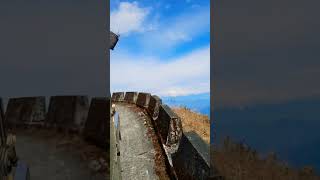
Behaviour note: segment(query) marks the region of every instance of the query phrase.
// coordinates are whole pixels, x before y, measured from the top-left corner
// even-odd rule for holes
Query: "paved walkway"
[[[155,150],[153,146],[152,140],[147,135],[148,130],[145,126],[145,119],[148,118],[146,115],[142,114],[141,110],[134,105],[122,104],[118,103],[116,106],[116,110],[119,114],[120,120],[120,129],[121,133],[120,150],[120,160],[122,171],[122,179],[139,180],[155,180],[159,179],[154,170],[155,164]]]
[[[17,154],[20,160],[28,164],[30,171],[30,176],[32,180],[75,180],[73,179],[82,180],[105,180],[106,178],[103,174],[99,173],[95,173],[90,170],[88,166],[89,161],[84,160],[78,152],[84,146],[78,147],[74,147],[68,144],[64,145],[60,145],[59,142],[63,141],[64,139],[58,136],[53,136],[47,137],[38,135],[41,133],[29,133],[21,131],[17,133],[17,141],[16,148]]]

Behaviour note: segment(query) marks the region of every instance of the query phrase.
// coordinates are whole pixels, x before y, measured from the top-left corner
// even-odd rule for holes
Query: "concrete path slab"
[[[89,164],[90,160],[85,160],[83,157],[85,151],[84,148],[87,148],[86,143],[81,141],[76,141],[74,146],[72,141],[64,138],[60,136],[57,136],[53,133],[47,133],[50,135],[42,135],[46,133],[36,132],[32,133],[27,130],[21,130],[17,132],[17,140],[16,149],[19,159],[28,165],[30,172],[30,176],[32,180],[75,180],[73,179],[82,180],[106,180],[106,176],[102,173],[98,172],[94,172],[89,168]],[[91,150],[87,152],[96,152]],[[102,154],[96,156],[102,157]],[[85,159],[90,159],[89,156]]]
[[[120,150],[120,160],[122,171],[122,179],[141,180],[155,180],[160,179],[155,172],[155,156],[156,152],[153,143],[152,138],[148,137],[148,130],[145,126],[146,122],[146,118],[150,118],[143,113],[140,108],[139,108],[134,105],[119,103],[116,106],[116,110],[119,114],[120,120],[120,129],[121,133]]]

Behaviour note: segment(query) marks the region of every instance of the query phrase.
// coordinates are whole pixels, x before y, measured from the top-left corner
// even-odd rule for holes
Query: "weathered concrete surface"
[[[125,93],[124,102],[135,104],[137,99],[138,93],[136,92],[127,92]]]
[[[150,93],[146,93],[140,92],[138,95],[136,103],[136,105],[143,108],[147,108],[149,103],[151,94]]]
[[[120,102],[124,100],[124,92],[114,92],[112,95],[112,101],[115,102]]]
[[[172,160],[173,166],[177,175],[179,179],[199,179],[204,180],[209,179],[210,174],[209,155],[209,146],[204,143],[200,137],[198,137],[196,133],[192,133],[187,135],[183,134],[180,143],[177,153],[172,154]]]
[[[84,136],[89,140],[93,142],[97,145],[101,147],[106,149],[109,145],[110,133],[110,99],[106,98],[92,98],[91,103],[89,111],[87,120],[85,124],[84,132]]]
[[[153,146],[152,140],[147,136],[147,128],[144,126],[145,118],[149,118],[146,116],[140,116],[141,112],[135,105],[131,105],[120,103],[116,103],[116,110],[119,114],[121,123],[120,126],[121,131],[120,152],[120,161],[122,169],[122,179],[141,180],[148,180],[159,179],[155,173],[155,150]]]
[[[88,97],[86,96],[52,96],[50,99],[49,107],[46,120],[46,126],[53,127],[57,127],[61,129],[68,130],[77,131],[82,129],[86,120],[88,111]]]
[[[51,96],[50,99],[49,107],[46,119],[46,125],[49,126],[57,127],[62,128],[70,128],[72,125],[74,118],[74,111],[75,107],[74,106],[75,96]]]
[[[10,98],[8,104],[7,109],[5,115],[5,120],[8,126],[9,127],[10,127],[29,124],[38,124],[43,122],[45,118],[45,97],[23,97],[19,98]]]
[[[95,172],[89,168],[90,159],[84,159],[82,155],[87,154],[85,148],[89,146],[80,140],[80,142],[76,141],[75,144],[77,145],[69,144],[72,139],[65,138],[61,136],[48,133],[40,132],[38,130],[34,133],[32,132],[28,132],[29,130],[23,131],[17,131],[17,141],[16,148],[17,154],[20,160],[28,164],[30,169],[30,175],[32,180],[104,180],[109,179],[101,172]],[[41,135],[43,133],[46,135]]]
[[[159,114],[159,109],[162,103],[162,101],[158,96],[154,95],[150,97],[150,99],[147,110],[150,116],[155,120],[156,120]]]
[[[159,114],[155,124],[160,134],[160,137],[162,141],[162,143],[166,145],[166,146],[170,146],[178,143],[181,138],[182,134],[182,124],[180,119],[167,105],[163,104],[160,107]]]
[[[88,114],[89,110],[89,101],[88,97],[84,96],[77,96],[76,99],[75,106],[74,119],[73,130],[76,131],[82,132],[83,129],[86,121],[87,119]]]
[[[210,145],[205,142],[198,134],[193,131],[189,132],[184,133],[185,137],[186,136],[193,146],[193,147],[197,149],[197,151],[202,158],[203,158],[206,163],[206,164],[210,164]]]

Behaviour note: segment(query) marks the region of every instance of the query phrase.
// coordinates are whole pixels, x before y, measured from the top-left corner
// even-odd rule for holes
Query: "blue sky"
[[[110,27],[113,32],[120,34],[120,39],[114,51],[111,51],[111,91],[144,91],[163,96],[173,96],[197,94],[210,92],[210,0],[198,1],[193,0],[165,1],[146,0],[138,1],[127,1],[111,0],[111,4]]]

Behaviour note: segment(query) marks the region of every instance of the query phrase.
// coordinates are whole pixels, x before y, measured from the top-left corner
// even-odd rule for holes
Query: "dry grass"
[[[305,167],[301,169],[294,169],[289,167],[284,163],[278,160],[275,154],[270,154],[264,159],[260,158],[256,151],[253,150],[249,147],[243,144],[239,144],[232,142],[228,137],[224,142],[224,146],[219,149],[215,147],[211,149],[212,153],[211,159],[213,164],[215,165],[215,168],[224,179],[229,180],[295,180],[316,180],[320,179],[319,176],[316,176],[312,167]]]
[[[182,121],[183,131],[186,132],[194,131],[195,132],[207,143],[209,144],[210,142],[210,121],[208,117],[208,116],[197,113],[192,111],[187,108],[183,107],[173,107],[172,110],[180,117]]]

